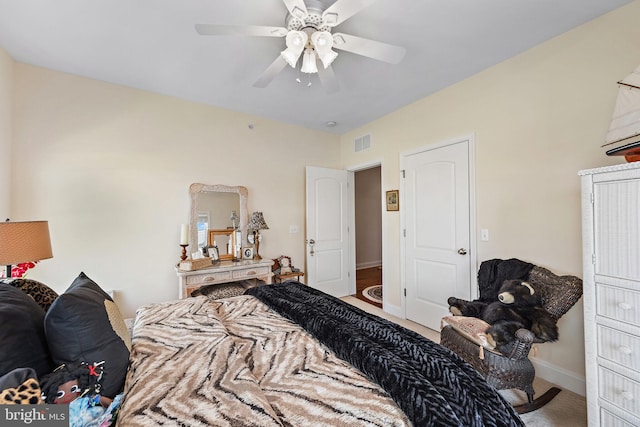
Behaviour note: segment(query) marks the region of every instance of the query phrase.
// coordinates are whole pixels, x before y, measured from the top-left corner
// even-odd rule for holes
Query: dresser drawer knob
[[[625,302],[622,302],[618,304],[618,307],[623,310],[630,310],[632,308],[630,304]]]
[[[618,348],[620,352],[626,355],[628,355],[632,354],[632,349],[629,347],[625,346],[621,346]]]
[[[621,397],[625,400],[629,401],[633,401],[634,399],[633,393],[629,391],[624,391],[622,392],[621,393]]]
[[[206,282],[215,280],[215,277],[211,276],[207,276],[202,279],[203,282]]]
[[[253,271],[247,271],[246,275],[247,274],[248,275],[252,275],[256,274],[256,272],[252,270]]]

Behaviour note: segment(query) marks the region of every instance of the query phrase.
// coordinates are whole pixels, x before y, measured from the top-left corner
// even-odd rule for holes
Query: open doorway
[[[356,287],[355,297],[382,309],[382,295],[383,289],[382,276],[382,203],[381,168],[379,165],[375,167],[354,171],[355,239]]]

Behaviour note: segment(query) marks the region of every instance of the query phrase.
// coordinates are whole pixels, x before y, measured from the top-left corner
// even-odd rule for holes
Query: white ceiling
[[[295,83],[299,73],[288,67],[265,89],[254,88],[252,84],[285,47],[284,39],[236,36],[199,36],[194,29],[195,23],[283,26],[287,10],[282,0],[0,0],[0,44],[16,61],[238,111],[310,128],[341,134],[415,101],[625,4],[633,0],[379,0],[333,30],[406,47],[408,53],[398,65],[392,65],[342,51],[332,65],[341,87],[337,93],[326,95],[316,75],[302,77],[302,84]],[[325,126],[326,121],[338,122],[332,129]],[[327,7],[336,0],[319,0]]]

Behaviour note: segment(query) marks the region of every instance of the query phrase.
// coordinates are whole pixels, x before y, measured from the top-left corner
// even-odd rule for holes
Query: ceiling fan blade
[[[283,0],[283,1],[291,15],[299,19],[303,20],[307,17],[308,13],[304,0]]]
[[[376,41],[342,33],[336,33],[333,35],[334,43],[334,48],[350,52],[392,64],[397,64],[402,60],[406,52],[406,48]]]
[[[339,90],[339,86],[338,81],[333,70],[331,66],[325,68],[321,65],[318,69],[318,76],[321,83],[327,94],[335,93]]]
[[[283,37],[287,35],[288,31],[285,27],[259,26],[237,25],[199,24],[195,24],[196,31],[201,35],[234,35],[251,36],[274,37]]]
[[[338,0],[323,12],[322,16],[325,23],[331,27],[336,26],[348,19],[377,0]]]
[[[272,63],[254,83],[253,86],[259,88],[264,88],[269,85],[276,75],[280,73],[287,65],[286,61],[285,61],[280,54]]]

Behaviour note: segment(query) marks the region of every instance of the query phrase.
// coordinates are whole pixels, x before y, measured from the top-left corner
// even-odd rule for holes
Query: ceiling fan
[[[264,88],[288,65],[295,69],[300,58],[302,57],[301,73],[317,73],[323,86],[328,93],[337,91],[339,86],[331,65],[338,55],[333,49],[342,50],[392,64],[397,64],[405,56],[406,48],[342,33],[333,33],[331,30],[377,0],[338,0],[324,10],[321,1],[315,0],[294,0],[283,0],[288,11],[285,21],[286,27],[241,25],[196,24],[195,29],[201,35],[225,36],[236,35],[266,37],[284,37],[286,47],[254,83],[254,87]],[[318,58],[321,63],[319,68],[317,62]]]

